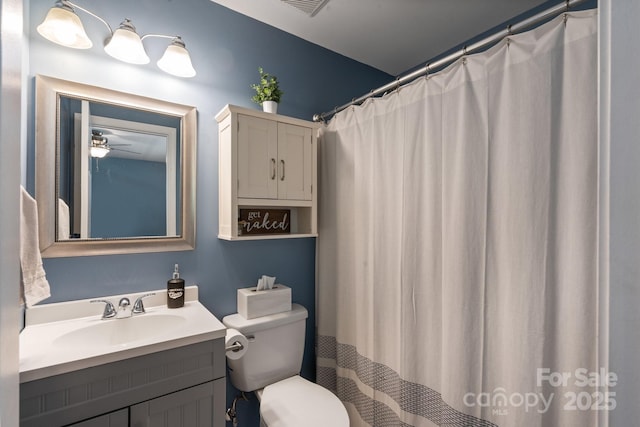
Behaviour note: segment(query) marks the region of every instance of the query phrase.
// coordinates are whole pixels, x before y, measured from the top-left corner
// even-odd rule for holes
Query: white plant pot
[[[277,113],[277,111],[278,103],[274,101],[263,101],[262,105],[263,109],[264,112],[271,113]]]

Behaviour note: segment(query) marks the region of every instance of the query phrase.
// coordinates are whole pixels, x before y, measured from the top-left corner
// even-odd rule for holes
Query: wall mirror
[[[56,257],[189,250],[195,248],[196,108],[43,76],[36,76],[36,197],[38,205],[40,247],[43,257]]]

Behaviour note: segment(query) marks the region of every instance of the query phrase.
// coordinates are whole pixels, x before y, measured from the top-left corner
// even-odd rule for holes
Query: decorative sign
[[[238,230],[238,235],[251,235],[274,234],[279,234],[290,233],[290,209],[268,209],[256,208],[254,209],[239,209]]]

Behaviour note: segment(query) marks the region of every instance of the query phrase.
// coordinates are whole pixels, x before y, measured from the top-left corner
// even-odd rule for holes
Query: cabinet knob
[[[280,160],[281,164],[281,175],[280,180],[283,181],[285,180],[285,162],[284,160]]]
[[[271,180],[274,180],[276,177],[276,160],[273,158],[271,158]]]

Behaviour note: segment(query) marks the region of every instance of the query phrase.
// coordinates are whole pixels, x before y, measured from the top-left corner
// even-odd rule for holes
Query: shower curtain
[[[337,394],[348,409],[352,426],[436,426],[581,427],[597,425],[597,411],[615,408],[615,397],[593,378],[600,374],[597,349],[597,171],[597,19],[595,10],[565,14],[535,29],[509,37],[483,53],[464,57],[437,74],[422,78],[395,92],[338,113],[322,131],[320,146],[318,277],[317,381]]]

